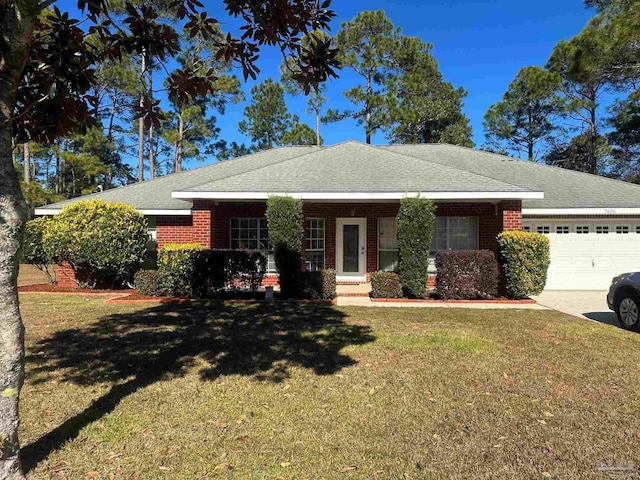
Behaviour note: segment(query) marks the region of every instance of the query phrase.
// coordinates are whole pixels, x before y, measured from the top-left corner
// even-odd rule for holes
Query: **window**
[[[378,268],[382,271],[389,271],[398,272],[399,260],[397,237],[397,219],[394,217],[378,218]]]
[[[636,233],[639,234],[640,234],[640,226],[636,226]]]
[[[569,234],[570,232],[570,227],[565,225],[563,226],[558,225],[557,227],[556,225],[556,233],[559,234]]]
[[[325,220],[320,218],[307,219],[305,227],[305,236],[306,240],[305,251],[305,262],[307,271],[318,271],[324,269],[325,265]]]
[[[599,225],[597,226],[596,227],[596,234],[608,234],[609,232],[609,226],[603,225],[605,226]]]
[[[431,249],[433,253],[440,250],[474,250],[478,249],[479,240],[478,239],[478,217],[436,217],[435,229]]]
[[[616,226],[616,234],[628,234],[630,233],[630,229],[629,226],[624,225],[622,226],[618,225],[620,226]]]
[[[523,226],[523,231],[526,232],[530,232],[531,228],[530,230],[530,226]]]
[[[548,226],[538,226],[537,229],[537,233],[542,234],[549,234],[550,232],[550,227]]]
[[[267,273],[272,274],[276,273],[275,262],[274,256],[270,246],[266,218],[232,218],[230,221],[230,248],[241,250],[257,250],[264,254],[267,259]]]
[[[148,252],[157,251],[157,240],[156,217],[147,217],[147,222],[148,226],[147,230],[148,238],[146,248]]]
[[[576,233],[579,234],[588,234],[590,229],[589,230],[589,226],[581,225],[577,226],[576,227]]]

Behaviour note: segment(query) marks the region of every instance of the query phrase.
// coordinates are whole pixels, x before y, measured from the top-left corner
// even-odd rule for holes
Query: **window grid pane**
[[[316,271],[323,270],[325,266],[325,220],[322,218],[311,218],[306,221],[305,229],[306,245],[305,259],[306,271]]]
[[[385,271],[397,272],[399,265],[399,258],[397,238],[397,217],[380,217],[378,220],[378,270]]]
[[[630,231],[629,226],[616,226],[616,234],[628,234]]]
[[[589,230],[589,226],[585,226],[584,225],[580,226],[577,226],[576,229],[576,233],[579,234],[588,234],[590,229]]]
[[[607,225],[603,226],[596,226],[596,234],[608,234],[609,232],[609,226],[605,226]]]
[[[537,229],[537,233],[542,234],[549,234],[550,232],[550,227],[548,226],[538,226]]]
[[[432,242],[431,251],[436,252],[440,250],[476,250],[479,248],[478,227],[479,221],[477,217],[436,217],[435,230]]]
[[[267,224],[266,218],[230,218],[230,248],[237,250],[255,250],[261,252],[267,259],[267,274],[276,274],[275,261],[269,242]]]

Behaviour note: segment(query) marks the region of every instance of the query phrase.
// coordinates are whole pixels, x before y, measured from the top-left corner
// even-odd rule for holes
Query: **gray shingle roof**
[[[312,151],[306,154],[236,175],[218,179],[187,189],[192,192],[283,192],[290,193],[313,192],[356,193],[390,192],[526,192],[528,188],[506,183],[499,180],[438,163],[431,162],[357,142],[348,142]]]
[[[523,201],[524,208],[640,208],[640,186],[596,176],[514,159],[500,155],[444,144],[381,146],[372,146],[356,142],[347,142],[329,147],[286,147],[274,149],[132,185],[53,204],[39,209],[39,213],[59,209],[73,202],[90,198],[125,202],[141,210],[186,210],[191,208],[191,202],[172,198],[172,192],[244,192],[289,193],[320,192],[351,193],[392,192],[396,193],[419,192],[496,192],[509,193],[544,192],[545,199],[527,199]]]
[[[484,175],[489,177],[537,191],[544,191],[544,199],[523,199],[523,208],[532,209],[595,208],[640,208],[640,185],[633,184],[598,176],[511,158],[506,156],[457,146],[441,144],[429,145],[402,145],[378,147],[386,150],[400,153],[433,163],[437,163]]]

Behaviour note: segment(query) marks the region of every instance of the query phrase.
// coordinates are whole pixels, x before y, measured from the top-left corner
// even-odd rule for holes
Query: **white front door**
[[[339,281],[366,281],[366,218],[338,218],[336,221],[336,256],[337,276]]]

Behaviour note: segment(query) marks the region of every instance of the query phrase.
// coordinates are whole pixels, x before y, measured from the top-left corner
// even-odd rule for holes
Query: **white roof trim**
[[[155,209],[144,209],[142,210],[137,210],[142,214],[148,216],[188,216],[192,214],[191,210],[187,210]],[[57,215],[63,210],[60,208],[54,209],[40,208],[36,208],[34,212],[36,216]]]
[[[519,192],[409,192],[402,193],[398,192],[359,192],[349,193],[315,192],[282,193],[275,192],[271,193],[265,192],[224,192],[192,191],[174,191],[171,198],[184,199],[205,199],[228,200],[264,200],[273,195],[286,195],[296,198],[308,200],[398,200],[403,198],[420,196],[426,198],[437,200],[494,199],[544,199],[544,193],[531,191]]]
[[[531,216],[536,215],[540,216],[547,215],[612,215],[610,216],[619,215],[640,215],[640,208],[560,208],[556,209],[522,209],[522,214]]]

